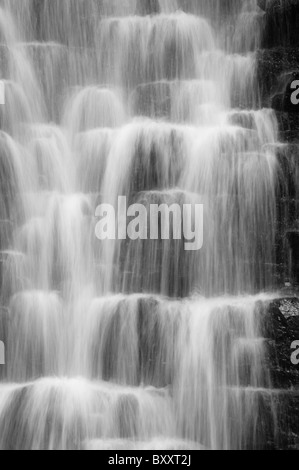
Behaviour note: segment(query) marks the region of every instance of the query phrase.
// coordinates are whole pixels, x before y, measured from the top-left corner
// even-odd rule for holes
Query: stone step
[[[119,387],[109,383],[89,382],[83,379],[46,378],[31,383],[16,385],[0,385],[0,423],[1,427],[0,448],[8,450],[35,450],[66,449],[73,450],[82,448],[82,443],[96,438],[107,439],[122,439],[129,440],[138,435],[141,440],[148,441],[159,435],[172,436],[175,432],[175,422],[170,401],[165,390]]]
[[[299,76],[298,66],[299,60],[299,48],[287,48],[277,47],[277,48],[266,50],[261,50],[257,52],[257,79],[260,95],[260,105],[263,107],[269,107],[275,109],[277,116],[280,130],[279,139],[283,142],[298,142],[299,138],[299,105],[293,104],[291,100],[293,90],[291,87],[293,81],[297,80]]]
[[[143,384],[160,388],[175,385],[185,388],[184,363],[189,356],[194,368],[199,367],[204,357],[212,356],[210,365],[215,376],[215,387],[260,385],[269,388],[268,374],[269,365],[264,359],[264,339],[259,333],[258,326],[255,332],[245,321],[244,314],[253,321],[257,317],[257,326],[266,313],[268,302],[252,298],[227,301],[223,299],[208,300],[198,299],[171,300],[157,296],[144,295],[117,296],[89,300],[85,308],[84,323],[78,322],[82,340],[77,347],[77,354],[71,363],[74,370],[90,378],[135,386]],[[69,319],[59,296],[54,293],[28,291],[20,293],[12,298],[9,307],[9,316],[5,309],[1,318],[7,344],[8,355],[6,368],[8,377],[12,380],[28,380],[51,373],[59,375],[65,371],[71,360],[62,351],[71,326],[75,336],[77,331],[74,325],[69,325]],[[184,344],[187,335],[192,334],[199,338],[203,330],[210,341],[206,344],[204,337],[190,351]],[[223,377],[222,367],[227,371]],[[202,322],[196,320],[203,315]]]

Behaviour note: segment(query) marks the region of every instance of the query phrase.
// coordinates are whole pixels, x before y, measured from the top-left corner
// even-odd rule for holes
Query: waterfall
[[[0,340],[6,345],[6,366],[0,370],[0,449],[246,449],[267,447],[267,435],[275,433],[276,420],[263,335],[263,314],[275,293],[274,265],[275,261],[276,189],[280,170],[273,144],[278,143],[278,127],[273,110],[259,108],[255,53],[258,49],[263,15],[255,0],[191,0],[2,0],[0,11],[0,68],[5,87],[5,105],[0,107],[0,211],[1,287]],[[118,196],[126,196],[130,204],[204,204],[204,246],[194,253],[184,250],[183,240],[97,240],[95,210],[100,202],[117,206]]]

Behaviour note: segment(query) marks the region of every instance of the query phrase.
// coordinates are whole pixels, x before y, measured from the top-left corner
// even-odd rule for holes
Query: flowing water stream
[[[273,295],[273,264],[275,260],[276,188],[279,170],[273,146],[279,140],[276,120],[272,110],[259,109],[255,57],[262,25],[262,13],[254,0],[2,0],[0,12],[0,69],[5,85],[5,103],[0,110],[0,201],[1,295],[0,334],[6,346],[6,366],[0,370],[0,449],[239,449],[263,446],[267,428],[275,432],[275,411],[273,406],[270,421],[263,418],[262,396],[271,396],[271,381],[266,367],[260,313]],[[180,240],[129,240],[101,242],[95,237],[95,207],[102,201],[116,205],[118,196],[126,196],[130,202],[179,204],[196,199],[204,204],[204,247],[198,252],[186,252]]]

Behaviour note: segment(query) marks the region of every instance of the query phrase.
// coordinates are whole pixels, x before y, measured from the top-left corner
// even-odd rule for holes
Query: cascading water
[[[1,290],[0,337],[6,344],[6,366],[0,373],[0,449],[237,449],[265,447],[266,426],[275,434],[275,408],[270,412],[271,420],[263,419],[263,397],[271,395],[271,384],[266,365],[260,312],[272,296],[262,293],[272,289],[276,208],[275,191],[279,167],[271,144],[278,142],[276,119],[270,110],[259,109],[255,73],[255,53],[262,16],[256,1],[190,0],[81,0],[2,0],[0,13],[1,71],[5,81],[6,105],[1,107],[0,171],[1,210]],[[95,235],[95,209],[100,200],[117,206],[118,196],[127,196],[130,202],[168,203],[199,200],[204,203],[204,247],[198,252],[185,252],[181,240],[98,241]]]

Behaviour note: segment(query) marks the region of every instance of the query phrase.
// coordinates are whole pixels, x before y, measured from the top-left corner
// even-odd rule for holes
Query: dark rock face
[[[289,282],[292,286],[298,285],[299,281],[299,207],[298,203],[299,199],[298,189],[299,185],[299,68],[299,37],[298,33],[299,21],[299,2],[295,0],[258,0],[259,7],[265,12],[262,42],[262,49],[257,52],[258,67],[257,72],[261,106],[273,108],[276,112],[279,128],[279,140],[284,144],[277,146],[277,153],[280,169],[277,197],[278,220],[276,245],[277,261],[277,282],[279,286]]]
[[[160,6],[158,0],[142,0],[138,2],[137,3],[137,11],[136,13],[141,15],[156,14],[160,13]]]
[[[287,232],[287,240],[289,244],[291,257],[291,261],[293,276],[296,283],[297,284],[299,284],[299,231],[295,230],[292,230]]]
[[[272,428],[268,438],[267,447],[271,448],[286,449],[299,449],[299,365],[292,363],[292,355],[295,350],[291,348],[295,341],[299,341],[299,298],[286,298],[273,301],[264,311],[259,312],[262,316],[262,323],[263,335],[266,339],[267,353],[266,366],[270,371],[273,388],[270,394],[264,394],[263,401],[267,415],[268,413],[276,422],[276,433]]]
[[[275,97],[285,93],[291,81],[298,79],[299,73],[299,48],[289,47],[291,48],[286,48],[279,46],[272,49],[265,49],[258,51],[258,81],[260,90],[262,105],[265,106],[271,107],[272,102]],[[287,111],[291,110],[288,108],[283,108]],[[278,110],[282,110],[281,105]]]
[[[299,37],[298,33],[299,17],[299,4],[297,0],[259,0],[259,5],[261,9],[265,11],[265,28],[262,46],[264,48],[269,48],[281,46],[299,46]]]
[[[299,285],[299,273],[298,269],[299,255],[297,247],[298,242],[297,235],[299,227],[298,225],[299,203],[299,173],[298,158],[299,146],[295,143],[289,144],[285,143],[277,145],[276,152],[280,170],[278,179],[277,198],[277,215],[278,220],[277,224],[276,241],[277,284],[281,286],[285,283],[290,283],[295,286]]]
[[[271,303],[264,317],[264,322],[263,327],[264,331],[264,335],[267,340],[271,373],[273,386],[278,389],[295,388],[299,389],[299,366],[292,364],[291,359],[292,351],[291,346],[294,341],[299,340],[299,298],[287,298],[282,300],[277,300]]]

